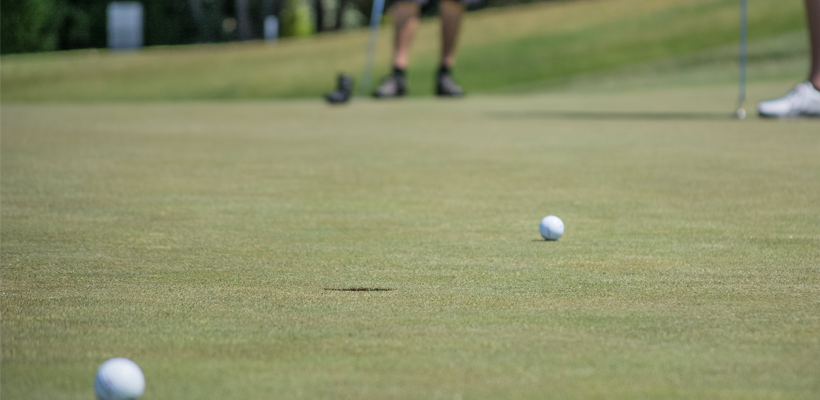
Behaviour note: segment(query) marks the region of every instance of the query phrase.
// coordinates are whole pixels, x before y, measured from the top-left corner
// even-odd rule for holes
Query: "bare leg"
[[[442,24],[442,47],[441,62],[443,67],[451,68],[455,63],[455,54],[459,32],[461,17],[465,9],[464,5],[457,1],[445,0],[440,3],[440,13]]]
[[[812,65],[809,79],[816,89],[820,90],[820,0],[805,0],[811,43],[811,51]]]
[[[392,8],[391,12],[394,20],[394,43],[393,66],[401,69],[405,69],[409,62],[409,53],[416,30],[419,24],[419,15],[420,7],[418,3],[407,1],[398,1]]]

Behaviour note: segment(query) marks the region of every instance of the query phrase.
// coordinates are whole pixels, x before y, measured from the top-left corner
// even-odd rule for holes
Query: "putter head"
[[[350,76],[340,72],[337,79],[337,86],[336,91],[325,94],[325,100],[331,104],[342,104],[348,102],[351,97],[353,89],[353,80]]]

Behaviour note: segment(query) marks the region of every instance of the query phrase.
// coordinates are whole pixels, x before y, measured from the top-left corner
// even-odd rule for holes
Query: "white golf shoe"
[[[766,101],[759,103],[758,110],[761,117],[777,118],[792,117],[820,117],[820,91],[814,88],[811,82],[805,82],[799,84],[787,95],[779,99]]]

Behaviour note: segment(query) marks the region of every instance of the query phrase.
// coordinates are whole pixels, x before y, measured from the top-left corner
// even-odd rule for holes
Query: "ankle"
[[[449,67],[443,63],[441,63],[438,71],[438,75],[443,75],[447,74],[447,75],[451,74],[451,67]]]
[[[406,73],[406,69],[404,68],[400,68],[396,66],[393,66],[393,72],[392,70],[393,75],[399,77],[404,78]]]

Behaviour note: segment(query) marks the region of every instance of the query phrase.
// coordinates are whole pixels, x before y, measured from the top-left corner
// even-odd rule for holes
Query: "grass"
[[[820,142],[815,121],[729,120],[735,88],[721,86],[607,93],[585,92],[521,96],[477,96],[461,101],[358,102],[350,107],[330,108],[316,101],[83,104],[4,104],[2,111],[2,271],[2,363],[2,399],[89,399],[95,367],[111,356],[136,359],[148,377],[145,399],[380,398],[408,399],[529,398],[815,399],[820,390]],[[539,241],[537,222],[548,213],[561,216],[567,232],[558,242]],[[786,83],[752,84],[750,102],[783,93]],[[343,292],[324,288],[390,288],[384,292]]]
[[[508,94],[550,92],[585,92],[590,93],[613,92],[627,92],[639,90],[661,90],[673,87],[707,87],[736,85],[738,77],[738,50],[736,46],[730,45],[679,57],[674,57],[600,72],[581,74],[540,83],[510,87],[498,92]],[[810,62],[807,55],[808,39],[804,32],[795,32],[755,41],[748,48],[749,65],[746,73],[753,82],[773,82],[796,81],[805,79]]]
[[[524,92],[552,87],[580,77],[609,73],[614,70],[671,60],[704,60],[703,55],[722,54],[721,59],[735,55],[738,31],[737,0],[610,0],[606,1],[578,1],[531,5],[505,9],[489,9],[469,14],[464,24],[457,76],[470,93]],[[349,71],[358,78],[362,68],[367,31],[350,33],[325,35],[316,39],[283,41],[275,45],[256,43],[152,48],[136,53],[110,53],[106,51],[79,51],[45,54],[4,56],[0,72],[3,102],[76,102],[316,97],[332,88],[337,71]],[[750,39],[753,44],[779,41],[805,58],[805,25],[802,2],[798,0],[751,0],[750,5]],[[422,24],[412,52],[411,94],[429,95],[433,86],[432,75],[438,61],[438,21],[433,19]],[[382,31],[378,53],[377,76],[388,70],[390,31],[386,26]],[[783,60],[762,52],[757,63],[769,65]],[[720,83],[730,83],[735,77],[721,76]],[[804,58],[794,64],[805,70]]]
[[[137,360],[148,378],[145,399],[389,398],[396,399],[592,399],[815,399],[820,391],[820,146],[816,121],[730,120],[736,94],[736,2],[717,0],[615,0],[538,5],[473,13],[467,20],[458,76],[473,95],[459,102],[420,98],[385,102],[363,100],[333,108],[314,100],[249,101],[245,98],[315,96],[330,86],[335,69],[360,69],[364,31],[266,46],[257,43],[148,49],[134,54],[74,52],[2,57],[0,124],[0,314],[0,399],[89,399],[95,368],[109,357],[122,356]],[[799,1],[752,0],[749,104],[782,94],[807,71],[806,41]],[[435,21],[424,23],[414,50],[413,92],[426,95],[436,55]],[[549,213],[563,218],[567,234],[557,242],[539,241],[538,222]],[[352,288],[382,288],[390,291],[337,291]]]

